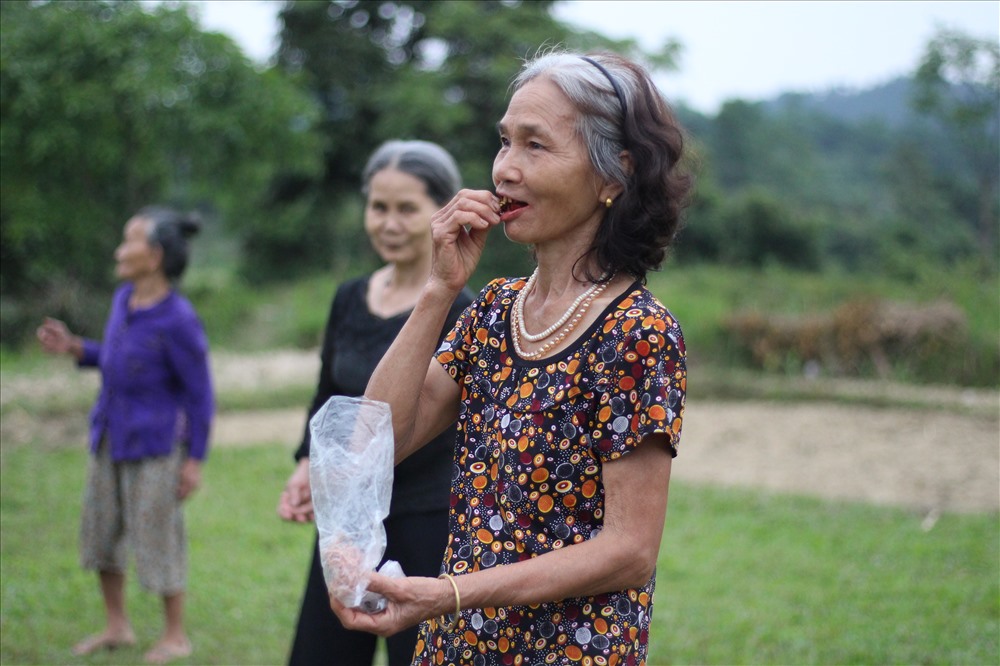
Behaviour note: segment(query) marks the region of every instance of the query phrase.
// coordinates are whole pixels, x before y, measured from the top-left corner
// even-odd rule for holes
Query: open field
[[[674,466],[675,478],[686,481],[752,488],[907,507],[933,515],[946,511],[995,511],[1000,509],[1000,397],[996,391],[902,385],[872,382],[838,382],[827,387],[828,400],[753,400],[689,399],[680,454]],[[4,414],[0,434],[6,446],[36,440],[44,442],[84,441],[85,413],[98,386],[96,372],[79,372],[69,363],[53,362],[33,373],[4,377],[2,395]],[[215,354],[213,371],[224,408],[227,395],[298,393],[308,396],[319,368],[316,351],[279,350],[262,354]],[[222,409],[214,428],[214,446],[278,443],[292,453],[304,429],[306,397],[293,406],[261,409]],[[790,387],[805,397],[811,386],[806,381],[801,388]],[[762,382],[756,390],[767,396],[767,387]]]
[[[996,392],[864,382],[814,382],[729,375],[701,378],[701,387],[690,398],[658,569],[657,603],[651,631],[650,666],[677,664],[996,664],[1000,655],[1000,481],[1000,403]],[[311,543],[310,530],[282,523],[275,515],[277,496],[292,467],[291,455],[304,425],[305,409],[318,368],[315,352],[284,350],[258,354],[216,353],[213,362],[221,407],[203,488],[192,498],[187,512],[191,545],[190,625],[196,653],[178,664],[282,664],[286,657]],[[99,625],[100,603],[93,577],[76,565],[76,536],[85,465],[86,413],[97,389],[97,377],[56,359],[6,365],[0,377],[3,534],[0,564],[0,661],[4,664],[136,664],[160,627],[159,601],[131,582],[127,595],[141,646],[77,660],[68,647]]]

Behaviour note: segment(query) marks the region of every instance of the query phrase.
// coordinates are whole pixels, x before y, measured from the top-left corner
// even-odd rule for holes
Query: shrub
[[[997,375],[998,353],[987,344],[975,344],[970,336],[966,314],[952,302],[943,300],[921,305],[874,299],[854,299],[845,302],[830,313],[772,316],[756,311],[738,312],[722,322],[725,332],[750,365],[765,370],[817,370],[835,376],[872,376],[942,383],[995,384]]]

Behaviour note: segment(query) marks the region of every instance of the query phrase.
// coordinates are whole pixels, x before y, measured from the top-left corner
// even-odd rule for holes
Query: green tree
[[[1000,177],[1000,75],[1000,46],[993,40],[973,38],[955,30],[941,29],[928,43],[915,76],[916,90],[913,103],[917,110],[937,118],[948,128],[975,174],[978,207],[976,224],[979,243],[991,261],[995,261],[1000,220],[998,213],[997,188]]]
[[[730,100],[723,105],[713,123],[710,141],[713,169],[720,184],[725,189],[731,191],[740,187],[744,187],[753,182],[755,173],[760,167],[760,160],[767,156],[770,145],[765,142],[767,132],[767,119],[764,114],[761,105],[739,100]]]
[[[771,263],[807,270],[815,270],[820,267],[818,238],[810,221],[795,214],[776,196],[767,189],[751,188],[728,203],[722,212],[726,243],[722,247],[722,258],[732,264],[763,267]]]
[[[231,40],[220,34],[202,32],[183,6],[160,6],[147,10],[137,3],[87,2],[0,2],[3,39],[0,43],[0,155],[2,166],[0,290],[6,314],[21,311],[17,306],[32,302],[60,311],[78,302],[78,290],[105,290],[110,283],[112,254],[127,215],[153,201],[203,209],[209,219],[221,218],[238,233],[273,227],[309,229],[310,218],[276,210],[272,203],[275,178],[316,172],[322,143],[312,131],[319,107],[277,71],[256,71]]]
[[[356,194],[365,158],[380,142],[392,138],[418,138],[438,142],[455,155],[468,187],[491,188],[491,167],[498,143],[494,127],[505,109],[510,81],[523,59],[546,45],[564,45],[574,49],[608,48],[641,58],[654,68],[671,67],[679,45],[670,41],[657,53],[642,53],[632,40],[612,41],[592,33],[577,33],[551,17],[552,2],[477,1],[377,0],[369,1],[287,2],[280,14],[282,25],[279,62],[287,71],[301,75],[326,109],[322,127],[327,137],[326,171],[319,186],[326,209],[343,209],[342,198]],[[478,273],[483,277],[514,269],[529,260],[526,253],[495,233]],[[357,218],[346,218],[337,222],[337,235],[341,264],[347,266],[366,244]]]
[[[948,188],[947,180],[935,172],[930,157],[919,145],[903,140],[887,161],[884,181],[894,202],[894,224],[893,234],[898,240],[905,241],[904,246],[915,262],[918,257],[927,257],[950,266],[977,253],[977,244],[973,226],[964,223],[945,194]]]

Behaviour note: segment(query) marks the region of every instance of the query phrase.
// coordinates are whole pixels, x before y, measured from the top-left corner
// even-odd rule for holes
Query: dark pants
[[[317,538],[314,546],[312,562],[289,660],[289,666],[370,666],[374,658],[377,637],[370,633],[346,630],[331,610],[320,558]],[[436,577],[440,572],[443,555],[447,540],[447,509],[438,511],[388,517],[385,522],[387,545],[384,559],[399,561],[405,575]],[[390,666],[411,664],[418,630],[415,626],[387,638],[388,662]]]

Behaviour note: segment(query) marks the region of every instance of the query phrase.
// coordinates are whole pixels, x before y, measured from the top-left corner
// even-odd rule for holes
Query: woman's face
[[[122,241],[116,249],[114,255],[116,262],[115,273],[117,278],[128,281],[132,281],[158,273],[162,268],[162,250],[158,247],[151,245],[148,240],[148,234],[152,223],[148,219],[140,217],[133,217],[125,224]]]
[[[528,82],[514,94],[504,116],[498,124],[501,146],[494,162],[493,175],[501,201],[512,200],[503,207],[501,216],[507,236],[516,242],[536,244],[555,239],[569,239],[579,236],[584,242],[593,236],[603,216],[602,195],[605,183],[595,172],[582,139],[575,129],[579,113],[571,102],[554,83],[544,76]]]
[[[370,180],[364,218],[365,228],[374,249],[385,263],[416,263],[428,261],[432,252],[431,229],[431,217],[440,208],[428,194],[424,182],[416,177],[393,168],[377,171]]]

